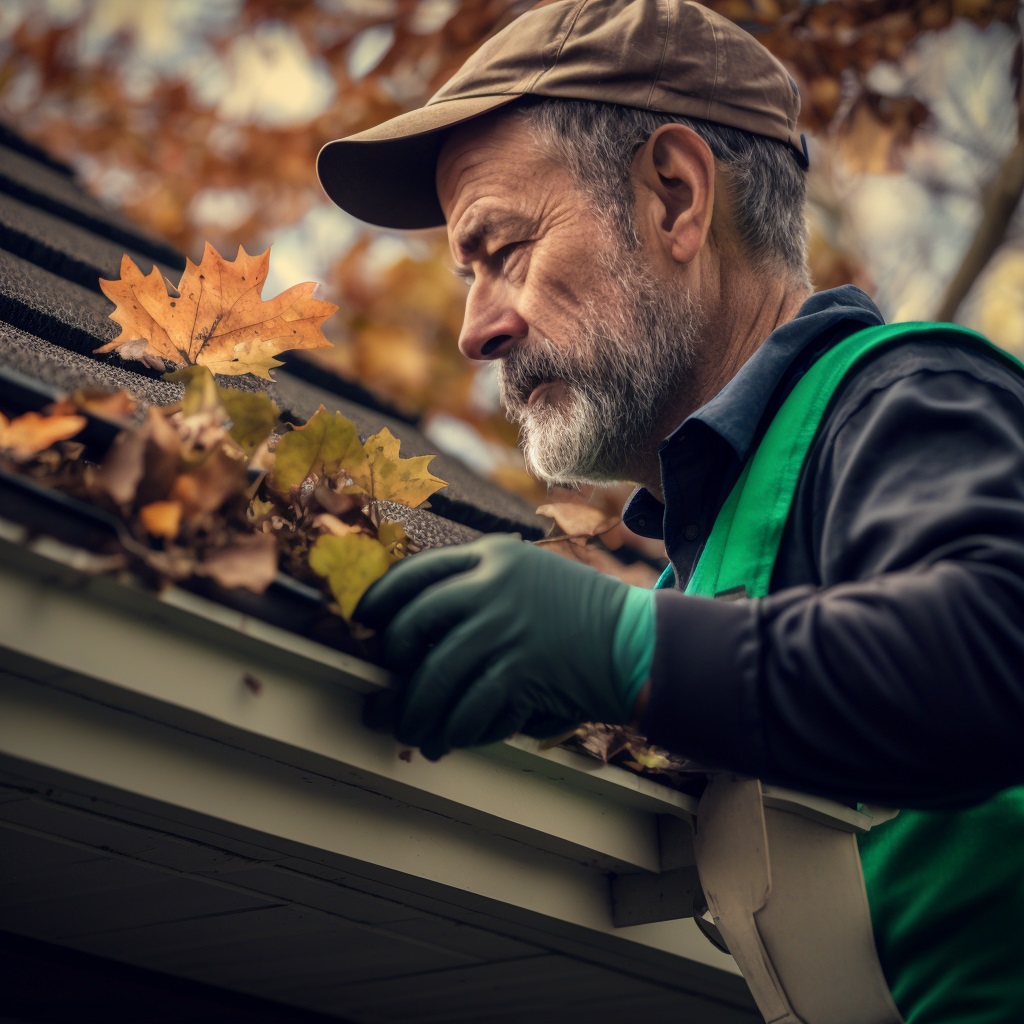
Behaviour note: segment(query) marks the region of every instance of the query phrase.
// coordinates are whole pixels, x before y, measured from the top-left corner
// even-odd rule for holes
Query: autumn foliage
[[[338,310],[336,305],[312,298],[315,282],[294,286],[269,301],[261,297],[269,268],[270,250],[250,257],[240,245],[235,262],[226,260],[207,242],[200,265],[189,261],[176,289],[168,285],[156,267],[145,276],[127,255],[122,258],[120,279],[100,281],[101,289],[117,308],[109,315],[122,327],[119,336],[96,352],[117,351],[121,356],[151,363],[160,360],[173,365],[201,365],[220,375],[252,374],[271,380],[269,370],[282,364],[275,358],[282,351],[299,348],[321,348],[330,346],[321,329],[325,320]]]
[[[265,394],[220,387],[206,367],[192,366],[168,375],[185,386],[181,403],[147,409],[141,423],[124,425],[105,454],[91,459],[74,439],[88,421],[79,411],[132,410],[133,402],[123,393],[104,397],[80,394],[61,401],[45,413],[29,412],[10,420],[0,414],[0,467],[84,500],[115,517],[119,525],[114,567],[131,565],[158,582],[178,582],[204,576],[225,587],[263,592],[282,569],[297,579],[325,586],[339,613],[348,619],[365,589],[413,547],[400,523],[381,518],[380,503],[420,506],[445,483],[426,469],[431,457],[401,458],[398,442],[386,429],[362,442],[350,420],[321,408],[304,427],[290,430],[280,422],[276,406]]]
[[[230,18],[198,20],[185,41],[196,62],[140,67],[141,38],[154,17],[151,5],[128,5],[109,21],[98,53],[99,15],[48,21],[40,6],[29,4],[0,55],[0,100],[21,129],[62,158],[86,162],[89,179],[132,217],[189,252],[199,252],[205,238],[255,246],[323,201],[313,170],[316,152],[326,140],[359,131],[417,105],[438,88],[485,36],[506,24],[529,6],[528,0],[469,0],[448,6],[410,0],[351,6],[311,3],[281,5],[262,0],[240,0]],[[754,32],[793,72],[804,98],[802,126],[858,170],[883,171],[898,168],[905,144],[928,117],[927,101],[918,95],[883,95],[870,76],[879,62],[899,60],[922,34],[943,32],[956,21],[1016,23],[1017,0],[735,0],[710,0],[709,6]],[[319,69],[334,91],[334,101],[307,119],[278,124],[255,111],[226,107],[204,89],[194,67],[228,76],[239,66],[244,45],[265,42],[281,31],[296,42],[309,66]],[[373,329],[395,330],[391,322],[361,318],[366,283],[352,263],[332,280],[346,306],[358,299],[336,326],[344,358],[348,347],[359,350],[351,361],[373,361]],[[202,197],[227,190],[237,198],[237,212],[228,228],[207,217]],[[829,267],[848,273],[857,255],[823,252],[816,278],[822,286],[832,283]],[[458,307],[458,294],[445,299],[451,309],[424,311],[431,325],[446,324]],[[429,377],[429,367],[417,385],[411,373],[397,381],[405,399]],[[355,58],[374,42],[380,53],[368,68]],[[426,276],[433,255],[423,251],[412,260]],[[108,182],[128,175],[133,187],[113,192]],[[426,339],[420,363],[431,362],[434,342]],[[481,419],[468,400],[463,409],[470,421]],[[394,298],[398,281],[380,284]],[[431,406],[435,398],[417,396],[419,405]],[[411,266],[401,275],[406,282],[416,276]],[[451,341],[447,325],[438,343]]]
[[[204,242],[259,251],[289,226],[329,216],[313,169],[316,153],[325,141],[361,130],[423,102],[483,39],[527,8],[530,0],[469,0],[448,4],[424,0],[386,0],[374,4],[272,3],[267,0],[235,0],[227,17],[197,17],[182,39],[188,59],[154,64],[144,48],[156,5],[85,5],[77,19],[46,18],[45,5],[25,3],[5,45],[0,40],[0,101],[5,119],[56,155],[75,164],[104,199],[118,203],[128,216],[191,254],[201,253]],[[917,43],[966,22],[983,27],[997,21],[1019,35],[1018,0],[708,0],[709,6],[749,29],[787,65],[804,97],[801,129],[813,134],[811,259],[815,284],[822,288],[849,281],[871,287],[854,224],[830,175],[900,173],[909,145],[933,123],[930,97],[912,86],[884,90],[875,73],[883,64],[902,61]],[[475,371],[455,349],[465,292],[446,271],[443,241],[428,232],[401,246],[390,236],[349,224],[350,237],[318,275],[341,311],[325,328],[334,349],[311,348],[311,354],[428,422],[443,413],[468,423],[492,448],[511,453],[515,435]],[[276,120],[248,98],[232,79],[248,53],[284,44],[297,48],[302,64],[317,71],[333,98],[304,116]],[[956,306],[1006,236],[1010,217],[998,211],[996,229],[988,232],[951,308]],[[493,459],[493,474],[521,490],[529,486],[515,457],[503,454]],[[168,341],[158,357],[182,364],[196,339]],[[154,351],[155,341],[140,349],[132,330],[116,342],[123,353]],[[217,372],[239,372],[242,368],[228,356]],[[1006,202],[1012,214],[1018,191],[1015,177]],[[156,297],[160,282],[149,275],[144,287]],[[226,83],[219,94],[207,86],[219,74]],[[233,83],[236,100],[224,103],[223,90]]]

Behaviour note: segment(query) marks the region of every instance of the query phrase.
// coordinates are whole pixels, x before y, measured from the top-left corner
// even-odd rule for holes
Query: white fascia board
[[[327,775],[573,858],[619,872],[660,870],[656,814],[693,817],[693,799],[625,771],[567,751],[530,750],[527,743],[454,753],[434,765],[415,753],[407,761],[394,741],[362,726],[360,693],[387,686],[387,674],[377,667],[180,590],[155,594],[100,576],[90,576],[68,563],[76,551],[44,539],[29,546],[0,543],[0,558],[6,567],[0,586],[5,615],[0,618],[0,646],[7,662],[29,677],[275,757],[287,749],[290,762]],[[259,682],[257,693],[245,680]]]
[[[0,768],[11,775],[82,793],[119,808],[130,821],[134,811],[160,819],[163,829],[187,836],[190,827],[232,842],[252,843],[278,855],[321,860],[350,875],[387,888],[392,897],[415,906],[418,898],[449,906],[452,919],[475,915],[508,923],[510,935],[545,937],[546,944],[600,961],[610,958],[622,969],[655,976],[672,972],[672,960],[734,971],[731,960],[715,951],[688,920],[616,929],[612,920],[608,878],[603,871],[449,817],[330,779],[46,684],[0,672]]]
[[[441,888],[468,909],[476,901],[509,920],[543,915],[546,928],[563,927],[600,945],[639,947],[733,972],[732,960],[714,951],[688,922],[613,928],[608,873],[659,872],[658,815],[692,821],[694,800],[631,773],[564,750],[542,751],[526,740],[455,753],[433,765],[416,755],[407,761],[391,739],[361,725],[361,694],[387,685],[387,674],[375,666],[176,589],[157,594],[83,571],[86,554],[44,538],[31,540],[21,528],[0,523],[0,678],[0,760],[13,770],[83,780],[154,808],[165,808],[234,830],[341,857],[414,887]],[[258,679],[258,692],[245,682]]]

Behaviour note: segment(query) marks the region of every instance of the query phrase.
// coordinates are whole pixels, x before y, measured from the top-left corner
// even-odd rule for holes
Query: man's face
[[[565,168],[555,164],[515,116],[503,115],[454,133],[443,148],[438,167],[438,186],[456,266],[471,284],[460,348],[471,358],[500,360],[499,385],[509,416],[520,425],[525,456],[532,473],[550,482],[633,480],[665,431],[665,418],[688,389],[694,343],[703,326],[696,301],[656,270],[644,252],[622,238],[611,217],[581,193]]]

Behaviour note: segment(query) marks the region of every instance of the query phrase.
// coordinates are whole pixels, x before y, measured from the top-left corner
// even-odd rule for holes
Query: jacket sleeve
[[[971,373],[961,367],[940,372],[932,368],[856,387],[842,400],[810,457],[775,576],[803,549],[806,553],[805,585],[785,586],[758,600],[712,601],[669,591],[659,593],[650,697],[640,729],[653,741],[703,763],[811,792],[909,807],[953,806],[1024,781],[1024,386],[1008,371]]]

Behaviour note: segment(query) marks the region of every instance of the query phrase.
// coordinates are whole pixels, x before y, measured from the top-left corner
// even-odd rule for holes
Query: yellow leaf
[[[434,455],[406,458],[399,458],[400,443],[386,427],[378,433],[368,438],[364,446],[370,468],[372,497],[379,501],[392,501],[412,507],[420,505],[439,489],[447,485],[445,481],[430,474],[427,468]]]
[[[87,422],[85,417],[78,415],[60,415],[48,416],[33,412],[27,412],[11,420],[0,414],[0,450],[9,452],[16,460],[26,461],[58,441],[73,437],[81,431]]]
[[[392,561],[405,557],[408,553],[408,543],[409,539],[403,527],[398,522],[386,521],[381,523],[378,529],[378,539],[388,553]]]
[[[369,483],[364,452],[354,423],[338,412],[330,413],[323,406],[303,425],[282,436],[275,449],[274,486],[280,493],[286,493],[293,487],[297,487],[309,476],[345,473],[358,486],[365,488]]]
[[[629,747],[633,757],[640,767],[650,770],[656,770],[668,768],[671,763],[666,756],[649,747],[636,747],[632,745]]]
[[[380,542],[366,534],[350,534],[345,536],[324,535],[317,540],[310,552],[309,559],[310,568],[320,576],[326,577],[331,591],[343,617],[350,618],[360,599],[373,582],[384,575],[392,560]]]
[[[209,367],[203,366],[188,366],[163,375],[164,380],[183,383],[185,388],[182,403],[182,411],[186,417],[207,416],[212,423],[221,423],[226,419],[230,421],[229,434],[249,456],[271,434],[278,421],[280,409],[264,392],[241,391],[236,388],[218,386]]]
[[[270,518],[277,509],[277,505],[272,501],[261,499],[257,497],[252,499],[246,511],[246,519],[250,526],[255,528]]]
[[[235,261],[227,261],[207,242],[200,265],[188,260],[175,296],[171,295],[157,268],[145,276],[126,254],[122,259],[120,280],[100,280],[100,288],[116,306],[110,317],[121,326],[121,334],[96,352],[114,351],[129,343],[145,340],[145,356],[159,357],[177,364],[208,366],[213,373],[235,375],[250,372],[271,380],[269,370],[280,363],[273,358],[285,350],[330,347],[322,331],[323,322],[338,309],[334,304],[311,298],[316,283],[308,282],[294,286],[272,299],[262,300],[261,293],[268,273],[270,250],[252,257],[240,246]]]

